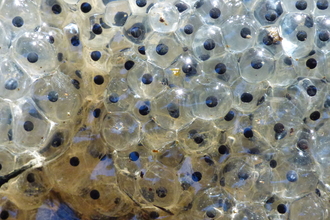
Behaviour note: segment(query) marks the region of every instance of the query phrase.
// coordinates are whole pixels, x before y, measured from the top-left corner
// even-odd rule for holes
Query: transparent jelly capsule
[[[222,41],[222,35],[220,30],[221,29],[215,26],[205,25],[199,28],[195,35],[192,46],[195,56],[199,58],[200,60],[204,61],[214,57],[221,54],[225,52],[224,47]]]
[[[297,64],[295,60],[283,54],[275,61],[276,70],[272,76],[268,79],[269,83],[273,86],[287,86],[293,83],[295,78],[297,77],[297,73],[296,68]]]
[[[254,121],[253,127],[274,146],[281,146],[285,143],[292,141],[292,135],[295,131],[299,131],[302,127],[302,120],[303,114],[297,106],[285,97],[270,97],[269,101],[267,106],[262,107],[254,112]]]
[[[289,1],[283,1],[283,4],[286,10],[292,12],[297,12],[312,13],[315,7],[315,4],[313,0],[294,0],[294,1],[287,2]]]
[[[19,36],[13,43],[12,51],[11,52],[11,56],[24,68],[28,68],[28,73],[36,77],[40,76],[53,71],[58,66],[55,49],[51,43],[47,40],[45,35],[39,33],[33,32],[26,32]]]
[[[129,6],[129,2],[127,1],[111,1],[106,5],[105,16],[105,22],[111,25],[112,26],[117,26],[121,27],[124,26],[129,16],[131,16],[131,10]]]
[[[236,58],[233,54],[225,52],[223,55],[212,58],[203,62],[202,65],[202,70],[205,74],[205,77],[209,78],[210,80],[215,78],[213,77],[215,77],[220,80],[227,83],[229,85],[231,85],[239,76],[239,71]]]
[[[288,97],[301,109],[303,113],[312,109],[313,108],[321,109],[324,105],[323,100],[325,100],[325,97],[328,92],[328,88],[327,85],[324,80],[315,78],[308,78],[300,77],[302,78],[298,78],[296,82],[288,87],[287,89]]]
[[[316,36],[314,37],[316,46],[322,50],[322,51],[327,52],[330,48],[329,40],[330,38],[330,17],[328,16],[320,16],[315,18],[316,28]]]
[[[301,76],[308,77],[312,77],[323,78],[328,76],[326,69],[325,71],[326,65],[326,59],[325,55],[322,51],[318,50],[312,50],[307,56],[298,60],[297,65],[297,73]]]
[[[246,16],[234,16],[226,21],[223,25],[221,30],[222,30],[225,47],[229,52],[238,53],[243,51],[253,46],[257,38],[257,25],[255,21]]]
[[[178,26],[179,26],[176,32],[176,34],[181,42],[187,47],[187,48],[192,49],[191,46],[194,39],[194,37],[199,29],[203,24],[198,15],[192,14],[184,14],[180,19]]]
[[[269,87],[268,83],[264,81],[257,83],[249,83],[242,79],[238,79],[233,83],[232,88],[232,93],[234,97],[233,107],[241,111],[252,111],[258,108],[258,106],[262,104],[265,101],[266,97],[266,93]]]
[[[199,153],[204,152],[209,148],[217,144],[220,131],[220,130],[216,129],[213,123],[212,122],[199,119],[196,119],[195,121],[183,129],[178,132],[178,136],[179,142],[183,145],[186,152],[195,152]]]
[[[232,94],[230,90],[226,85],[219,83],[211,83],[207,84],[203,84],[195,87],[189,96],[188,103],[192,110],[192,114],[196,117],[206,120],[216,119],[222,117],[226,115],[230,109],[232,105]]]
[[[23,146],[32,151],[40,149],[42,145],[48,138],[51,128],[51,121],[49,121],[33,103],[33,101],[29,99],[23,99],[18,102],[13,111],[13,116],[14,120],[13,127],[13,141],[18,145]]]
[[[160,164],[150,164],[146,171],[142,177],[138,179],[138,191],[140,196],[148,203],[158,206],[163,207],[167,207],[176,204],[178,201],[180,193],[180,186],[176,175],[175,174],[174,170]]]
[[[229,12],[228,9],[227,4],[225,4],[222,0],[220,1],[206,1],[198,0],[194,5],[196,11],[203,21],[207,24],[213,24],[222,23],[227,17]]]
[[[66,6],[68,5],[62,3],[62,1],[56,0],[50,0],[48,1],[41,1],[40,5],[41,15],[42,20],[46,22],[50,25],[54,27],[63,28],[64,23],[66,18],[66,16],[69,12],[70,9]]]
[[[140,139],[140,123],[132,116],[128,113],[108,113],[104,119],[102,127],[102,135],[105,141],[111,146],[118,150],[124,149],[129,147],[135,144],[137,144]]]
[[[218,187],[212,187],[214,188],[210,188],[203,190],[199,191],[196,195],[196,198],[193,203],[193,208],[194,212],[199,218],[212,219],[221,219],[225,217],[229,217],[230,214],[235,204],[234,200],[225,192],[220,188]]]
[[[220,186],[224,187],[225,190],[232,195],[234,199],[241,201],[245,201],[250,199],[251,194],[250,190],[254,185],[258,177],[258,172],[255,171],[253,157],[246,155],[235,155],[237,156],[232,156],[228,158],[225,163],[221,166],[219,178]]]
[[[121,150],[116,152],[114,159],[115,165],[116,163],[116,168],[121,170],[124,172],[134,176],[139,176],[141,171],[142,172],[146,172],[145,171],[149,163],[152,161],[151,156],[151,151],[150,151],[145,147],[141,144],[138,144],[126,150]]]
[[[278,19],[282,14],[283,12],[281,1],[277,0],[268,0],[266,1],[258,1],[255,6],[254,11],[254,15],[261,25],[268,25],[276,23]]]
[[[38,8],[37,6],[34,2],[30,1],[19,0],[15,1],[10,1],[2,2],[1,5],[0,13],[1,13],[2,20],[6,21],[7,27],[12,33],[15,37],[20,32],[24,33],[27,30],[32,32],[35,28],[41,24],[40,19],[40,13],[38,13]]]
[[[279,29],[275,26],[267,26],[260,29],[259,28],[258,43],[258,47],[261,47],[269,51],[276,56],[283,52],[282,49],[282,42],[281,44],[282,39],[279,34]]]
[[[18,164],[16,163],[18,158],[16,154],[20,150],[18,147],[13,144],[9,144],[1,146],[0,154],[1,160],[0,159],[1,168],[0,172],[1,176],[4,176],[12,172],[16,169]],[[9,147],[12,149],[5,149]]]
[[[126,111],[131,106],[134,99],[132,90],[129,88],[125,78],[114,77],[109,83],[107,88],[104,93],[103,98],[104,96],[104,102],[105,106],[108,111],[113,112]]]
[[[154,31],[163,33],[167,33],[176,31],[178,24],[179,16],[179,12],[175,6],[170,3],[164,2],[158,2],[151,7],[148,13],[150,26]]]
[[[153,149],[157,150],[173,142],[176,138],[176,133],[172,131],[163,128],[158,125],[155,121],[151,120],[142,125],[142,138],[141,142],[146,146],[151,149]]]
[[[38,153],[44,157],[47,161],[52,161],[56,159],[61,155],[66,152],[68,148],[72,143],[71,139],[70,141],[70,136],[72,136],[72,132],[67,129],[67,128],[60,126],[54,126],[54,127],[49,135],[49,138],[43,148],[38,151]]]
[[[274,72],[275,68],[275,61],[271,53],[270,54],[267,50],[260,48],[252,48],[248,50],[242,55],[242,56],[239,63],[242,78],[248,82],[253,83],[257,83],[265,80],[271,77],[271,76]]]
[[[93,51],[97,50],[101,50],[105,48],[107,46],[109,37],[107,36],[112,36],[115,30],[112,30],[110,26],[104,22],[105,18],[104,19],[104,14],[97,14],[85,19],[80,27],[82,39],[82,43],[87,47],[92,49]]]
[[[123,27],[123,32],[127,39],[133,43],[137,44],[141,44],[146,38],[150,31],[151,31],[149,25],[147,18],[148,17],[137,15],[131,15],[127,20],[124,26]]]
[[[95,207],[90,216],[100,215],[101,216],[117,216],[124,215],[128,213],[132,210],[132,203],[128,199],[127,195],[123,193],[119,190],[118,186],[112,183],[108,183],[100,181],[89,180],[79,187],[79,195],[73,197],[73,201],[72,203],[76,205],[75,210],[84,211],[84,209],[90,209],[90,207]]]
[[[280,25],[280,35],[283,39],[282,42],[282,46],[285,53],[289,56],[298,59],[305,56],[309,54],[309,52],[313,49],[313,45],[315,28],[313,18],[312,16],[307,14],[301,13],[289,13],[281,18]]]
[[[290,207],[291,203],[290,204],[289,200],[283,199],[275,195],[272,195],[264,201],[264,207],[266,212],[271,219],[281,219],[288,218],[288,215],[290,211]]]
[[[284,158],[277,161],[277,166],[273,170],[274,176],[273,181],[274,185],[274,191],[277,196],[284,198],[298,198],[314,191],[316,187],[318,180],[317,175],[315,171],[304,170],[300,170],[296,169],[288,162]]]
[[[171,88],[175,87],[184,88],[190,89],[196,86],[196,81],[197,83],[198,77],[202,75],[201,69],[201,65],[198,61],[192,54],[188,53],[184,53],[173,62],[169,67],[165,69],[165,77],[164,79],[167,85]]]
[[[31,88],[32,98],[38,107],[50,118],[55,121],[69,120],[77,115],[80,105],[81,100],[74,86],[71,82],[70,78],[59,72],[58,71],[55,75],[36,80]]]
[[[180,167],[177,172],[177,176],[178,176],[181,184],[181,188],[185,191],[188,191],[195,194],[201,190],[209,187],[213,187],[217,186],[218,177],[216,164],[213,160],[209,155],[200,156],[194,155],[186,156]]]
[[[133,114],[141,123],[145,123],[149,121],[150,121],[151,117],[151,113],[150,115],[151,109],[151,104],[150,100],[142,99],[137,99],[135,104],[133,108],[131,110]]]
[[[189,107],[186,103],[187,95],[187,91],[183,89],[178,88],[174,88],[168,90],[160,95],[159,97],[155,98],[153,102],[151,103],[152,113],[153,120],[161,127],[165,129],[175,130],[179,130],[192,121],[193,117],[189,113]]]
[[[317,16],[322,16],[328,14],[330,10],[329,3],[329,1],[327,0],[318,0],[316,1],[315,2],[315,6],[316,6],[314,11],[314,15]]]
[[[165,90],[164,80],[164,74],[163,70],[155,66],[148,64],[147,65],[143,64],[136,63],[129,71],[128,69],[127,77],[127,81],[128,85],[135,93],[137,95],[143,98],[150,98],[148,99],[155,97]]]
[[[163,68],[170,66],[175,59],[180,56],[183,51],[182,50],[180,43],[177,38],[173,33],[171,34],[164,34],[153,32],[146,40],[146,55],[148,59],[148,61],[155,65],[160,67]]]

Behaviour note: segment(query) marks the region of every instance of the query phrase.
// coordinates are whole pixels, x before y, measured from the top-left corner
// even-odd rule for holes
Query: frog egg
[[[36,80],[33,84],[31,88],[32,98],[39,108],[50,118],[55,121],[69,120],[75,117],[80,107],[80,97],[77,93],[76,90],[68,77],[59,72],[58,72],[52,76]],[[63,89],[64,84],[65,86],[66,89]]]
[[[328,51],[329,47],[330,47],[328,43],[329,43],[330,33],[330,21],[329,23],[330,17],[328,16],[320,16],[315,19],[316,25],[316,32],[315,43],[319,49],[320,47],[320,49],[325,52]]]
[[[126,144],[127,137],[131,139],[130,144],[131,145],[137,144],[140,139],[140,123],[134,117],[127,113],[108,113],[105,117],[103,122],[102,129],[102,135],[105,141],[111,146],[118,150],[123,149],[131,146],[127,145]]]
[[[286,10],[292,12],[299,12],[310,13],[314,10],[315,6],[315,5],[314,1],[310,0],[297,0],[288,2],[283,1],[283,4]]]
[[[319,50],[313,50],[305,57],[300,59],[296,62],[297,66],[297,73],[299,73],[299,76],[308,77],[314,77],[321,78],[328,77],[328,75],[326,69],[326,58],[324,52]]]
[[[194,38],[193,43],[192,45],[195,56],[199,58],[200,60],[204,61],[214,57],[221,54],[225,51],[222,42],[222,35],[219,27],[213,26],[205,25],[201,27],[200,27],[197,32]]]
[[[203,21],[203,22],[207,24],[211,24],[222,23],[227,18],[229,11],[227,5],[222,0],[220,1],[197,1],[194,5],[196,11]]]
[[[271,27],[267,26],[264,28],[259,29],[259,35],[257,41],[258,47],[261,47],[269,51],[276,56],[282,55],[282,39],[279,34],[279,29],[276,27]]]
[[[225,47],[229,52],[238,53],[243,51],[251,47],[255,43],[257,36],[257,26],[255,21],[250,19],[249,17],[243,16],[234,16],[225,22],[221,28],[223,35]]]
[[[254,15],[261,25],[267,25],[274,24],[282,14],[283,12],[281,1],[277,0],[269,0],[265,1],[259,1],[258,4],[255,5]]]
[[[327,0],[318,0],[314,3],[316,4],[315,7],[316,5],[314,12],[314,13],[316,17],[318,16],[322,16],[328,13],[330,9],[329,6],[329,1]]]
[[[189,107],[186,103],[187,96],[187,92],[183,89],[177,88],[172,88],[163,93],[159,96],[151,103],[152,113],[153,120],[161,127],[165,129],[174,130],[179,130],[192,121],[193,117],[189,113]]]
[[[165,90],[164,80],[164,74],[163,70],[158,68],[158,67],[151,65],[144,65],[136,64],[136,67],[129,70],[127,74],[127,82],[130,88],[139,96],[145,98],[151,98],[156,96]]]
[[[261,105],[265,100],[266,96],[265,96],[269,86],[268,82],[263,81],[258,83],[249,83],[242,79],[237,79],[232,86],[232,92],[234,99],[233,103],[233,107],[241,111],[252,111],[257,109],[259,105]]]
[[[144,202],[150,203],[157,206],[163,207],[167,207],[177,203],[180,191],[179,184],[177,177],[175,174],[174,170],[160,164],[151,164],[147,169],[143,176],[138,179],[138,189],[139,195],[146,201]]]
[[[66,4],[61,3],[61,1],[55,0],[50,0],[48,1],[42,1],[40,5],[40,9],[42,12],[42,20],[47,22],[49,24],[54,27],[63,28],[64,23],[66,18],[66,14],[67,14],[69,9]]]
[[[194,88],[194,91],[190,95],[188,103],[189,106],[192,106],[192,114],[196,117],[201,118],[205,120],[216,119],[225,116],[228,112],[231,107],[232,103],[232,94],[229,88],[224,85],[220,83],[211,83],[209,84],[201,85]]]
[[[248,156],[240,155],[229,157],[227,161],[222,165],[219,177],[220,181],[220,185],[237,200],[242,201],[249,199],[250,195],[251,195],[249,190],[253,187],[255,183],[258,176],[258,173],[254,171],[253,160]]]
[[[165,77],[164,79],[167,85],[171,88],[175,87],[191,89],[195,86],[198,79],[201,75],[202,74],[201,69],[201,65],[198,61],[194,56],[193,54],[188,53],[184,53],[173,62],[172,65],[165,69]]]
[[[148,59],[149,62],[161,68],[165,68],[169,66],[177,57],[179,57],[182,52],[181,46],[177,38],[174,34],[168,34],[170,35],[153,32],[146,40],[146,55]]]
[[[181,42],[185,45],[184,46],[190,49],[192,49],[191,46],[194,39],[194,37],[199,29],[203,24],[199,16],[192,14],[186,14],[184,15],[183,15],[179,22],[178,27],[177,31],[176,29],[176,34]]]
[[[120,78],[114,78],[109,84],[106,91],[105,90],[104,99],[105,106],[107,110],[113,112],[120,111],[124,111],[128,109],[131,105],[132,100],[134,99],[133,94],[133,93],[124,80]]]
[[[178,132],[178,137],[179,141],[183,146],[186,152],[188,153],[193,152],[200,153],[204,152],[209,148],[217,144],[219,134],[220,130],[216,129],[214,123],[207,121],[199,119],[196,119],[195,121],[183,129]]]
[[[4,57],[2,59],[3,61],[0,66],[0,71],[1,73],[0,78],[0,82],[2,85],[1,92],[1,96],[4,98],[13,100],[17,99],[21,97],[25,94],[27,89],[31,82],[31,80],[27,73],[14,62]]]
[[[284,52],[289,56],[293,57],[298,59],[307,55],[313,48],[313,43],[314,39],[313,39],[315,28],[313,21],[313,17],[307,14],[301,13],[288,13],[281,19],[280,24],[280,36],[283,38],[282,43]]]
[[[14,1],[6,2],[7,3],[2,2],[0,11],[3,21],[6,21],[7,27],[5,28],[12,32],[13,37],[23,33],[27,31],[33,31],[37,26],[41,24],[40,17],[40,13],[38,12],[38,8],[36,4],[35,3],[31,1],[17,0],[18,1]],[[15,9],[15,13],[13,13],[13,9]]]
[[[23,146],[31,151],[40,149],[43,143],[48,139],[52,126],[52,122],[45,117],[38,108],[34,105],[32,100],[27,98],[21,100],[16,104],[18,104],[13,111],[14,122],[13,131],[13,141],[18,145]],[[21,135],[15,135],[19,133]]]
[[[148,13],[150,25],[153,30],[157,32],[166,33],[173,32],[177,29],[179,17],[179,13],[176,7],[173,5],[169,3],[164,2],[160,2],[153,5],[150,9]]]
[[[123,32],[127,39],[133,43],[138,44],[142,44],[142,43],[149,34],[150,30],[149,23],[147,19],[147,17],[145,17],[137,15],[133,15],[128,18],[124,26],[123,27]]]
[[[18,37],[13,43],[13,46],[11,52],[11,56],[24,68],[28,69],[28,73],[32,76],[37,77],[53,71],[58,65],[55,50],[52,44],[47,40],[45,36],[39,33],[30,33],[26,32]]]
[[[275,61],[271,53],[270,53],[266,50],[259,48],[248,49],[242,56],[239,63],[242,78],[248,82],[253,83],[257,83],[265,80],[271,77],[271,76],[274,72],[275,68]]]
[[[225,192],[219,187],[214,187],[212,188],[204,189],[200,191],[196,194],[196,198],[193,203],[193,208],[194,212],[199,218],[216,219],[225,218],[229,217],[229,213],[231,213],[232,209],[235,205],[235,203],[233,199]]]
[[[131,11],[129,5],[130,4],[126,1],[111,1],[106,5],[105,16],[105,22],[111,25],[116,26],[120,26],[118,27],[124,26],[129,16],[131,16]]]
[[[114,163],[116,164],[116,168],[121,170],[124,172],[134,176],[139,176],[141,172],[145,172],[146,169],[151,160],[151,158],[150,151],[144,146],[140,144],[133,146],[129,149],[116,152],[116,156],[114,158]]]

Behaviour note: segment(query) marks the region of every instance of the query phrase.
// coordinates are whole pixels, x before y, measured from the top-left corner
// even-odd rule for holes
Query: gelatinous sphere
[[[207,120],[214,119],[225,116],[231,108],[232,100],[232,95],[230,89],[223,85],[219,83],[214,83],[212,84],[208,84],[195,87],[189,98],[188,103],[192,108],[192,112],[194,116]]]
[[[148,12],[150,25],[152,27],[154,31],[165,33],[172,32],[176,30],[178,25],[179,17],[179,13],[176,7],[172,4],[164,2],[160,3],[157,3],[152,6]]]
[[[265,80],[271,77],[274,72],[275,68],[275,61],[271,53],[267,52],[269,51],[264,49],[258,48],[254,48],[256,49],[250,49],[244,53],[240,61],[240,65],[241,75],[243,79],[249,82],[253,83],[257,83]]]
[[[295,58],[300,58],[307,55],[312,49],[314,38],[313,36],[315,28],[313,24],[313,19],[309,14],[287,13],[283,18],[280,23],[280,33],[283,39],[282,41],[283,49],[286,53],[286,54]]]
[[[223,36],[225,44],[225,48],[229,51],[234,53],[241,52],[252,46],[256,40],[257,37],[256,26],[255,22],[246,17],[234,16],[223,24],[222,28]]]

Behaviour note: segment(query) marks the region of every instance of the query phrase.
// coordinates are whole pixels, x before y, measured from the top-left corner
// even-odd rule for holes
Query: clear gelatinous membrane
[[[196,86],[191,93],[188,100],[188,104],[191,108],[192,114],[196,117],[206,120],[216,119],[225,116],[228,112],[232,105],[232,94],[229,88],[223,84],[219,83],[210,83],[208,84],[204,84]]]
[[[242,56],[239,63],[242,78],[248,82],[253,83],[257,83],[265,80],[271,77],[275,69],[275,61],[272,55],[266,50],[264,50],[260,48],[253,48],[255,49],[250,49],[245,52]]]
[[[221,28],[223,35],[224,43],[225,47],[229,52],[238,53],[243,51],[251,47],[255,43],[257,36],[257,27],[256,22],[250,19],[249,17],[245,16],[234,16],[226,21]]]
[[[303,13],[289,13],[281,18],[280,25],[280,36],[283,38],[282,43],[283,49],[286,54],[295,58],[300,58],[305,56],[312,50],[314,38],[313,39],[315,28],[313,19],[310,15]]]
[[[159,2],[159,3],[154,4],[150,9],[148,13],[150,25],[153,29],[154,31],[164,33],[173,32],[177,29],[179,17],[179,12],[175,6],[170,3],[163,2]]]

